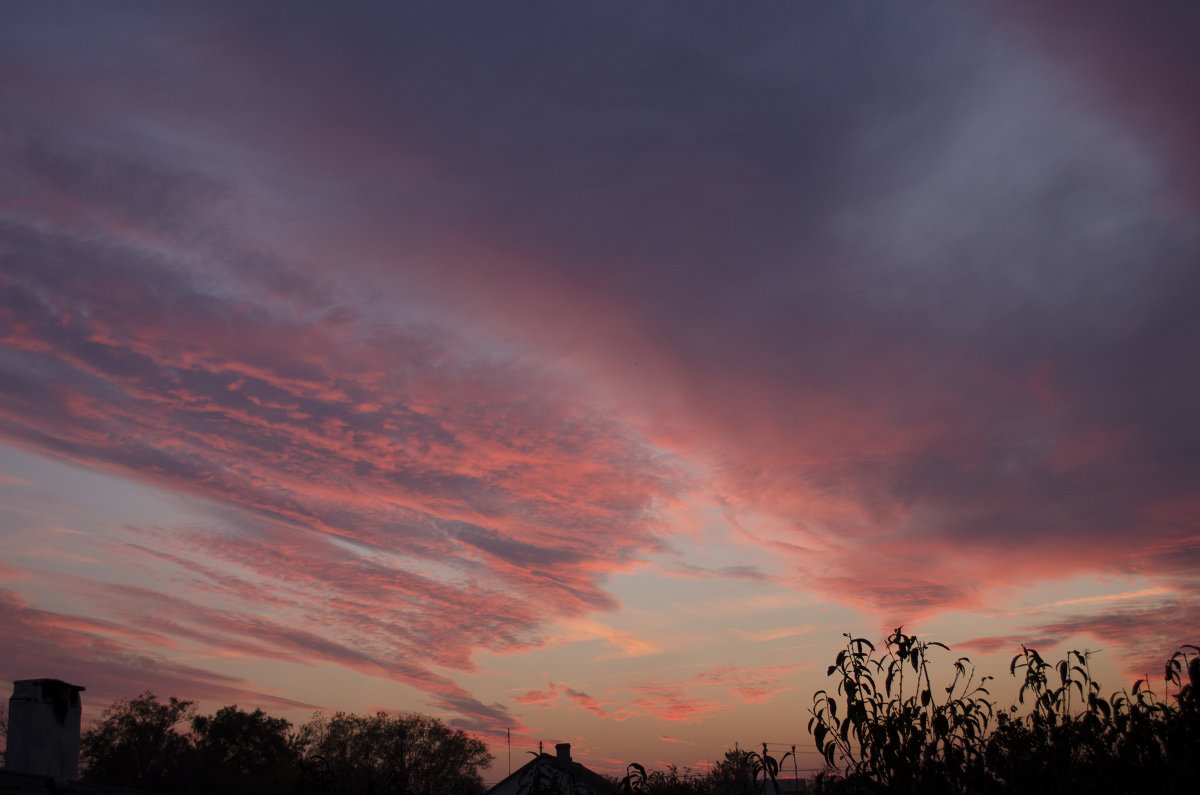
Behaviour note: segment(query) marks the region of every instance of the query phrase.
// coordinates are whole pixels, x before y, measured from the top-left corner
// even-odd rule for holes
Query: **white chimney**
[[[86,688],[54,679],[15,680],[13,694],[9,701],[6,766],[11,771],[48,776],[60,781],[75,780],[78,776],[81,712],[80,692]]]

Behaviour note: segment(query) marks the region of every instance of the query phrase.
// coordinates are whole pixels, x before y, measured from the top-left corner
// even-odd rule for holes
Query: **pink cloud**
[[[609,717],[609,707],[613,705],[604,703],[586,693],[569,688],[563,691],[567,698],[574,702],[578,706],[600,717]]]
[[[558,698],[559,694],[557,686],[552,682],[547,682],[547,690],[543,691],[528,691],[511,698],[519,704],[535,704],[545,706],[552,705]]]
[[[667,721],[693,722],[727,709],[730,704],[710,699],[690,692],[682,688],[665,685],[647,685],[636,688],[637,697],[632,699],[630,703],[655,719]]]
[[[699,673],[694,677],[698,682],[723,686],[745,703],[758,703],[770,701],[780,694],[793,688],[780,686],[780,680],[784,674],[803,668],[803,664],[766,666],[747,669],[741,669],[731,666],[722,667]]]
[[[182,573],[207,600],[240,598],[296,617],[315,609],[291,629],[223,619],[219,626],[243,648],[294,659],[307,654],[412,682],[441,701],[470,699],[419,667],[436,664],[470,671],[475,649],[509,650],[538,645],[542,621],[615,606],[601,584],[608,574],[631,566],[639,551],[659,548],[653,502],[675,489],[671,467],[644,447],[632,430],[589,414],[553,382],[531,391],[533,374],[475,359],[452,340],[422,332],[384,332],[332,312],[315,325],[279,312],[268,317],[201,292],[184,277],[147,268],[139,282],[137,256],[121,267],[91,269],[86,280],[33,270],[9,273],[9,287],[28,301],[19,323],[7,324],[3,345],[58,373],[54,380],[27,377],[0,402],[0,431],[12,441],[269,517],[255,532],[140,531],[132,549]],[[346,631],[356,648],[382,649],[385,657],[355,653],[327,640],[337,616],[353,616]],[[196,628],[215,619],[192,611],[190,627],[158,620],[162,630],[197,640]],[[586,709],[602,713],[599,703],[573,691],[569,696]],[[124,610],[129,622],[147,608],[133,599]],[[486,570],[488,586],[468,584]],[[603,533],[605,544],[589,542],[589,533]]]
[[[530,691],[510,697],[518,703],[525,705],[536,705],[546,707],[553,707],[561,704],[563,699],[576,707],[589,711],[601,718],[618,717],[609,711],[614,705],[609,702],[602,702],[588,694],[571,688],[548,681],[546,691]]]
[[[306,665],[324,662],[358,671],[370,676],[402,682],[427,694],[429,705],[458,716],[455,723],[479,731],[496,731],[522,725],[498,705],[483,704],[449,678],[433,673],[407,653],[409,640],[401,638],[388,644],[380,635],[386,633],[398,634],[403,628],[384,620],[339,632],[328,632],[329,622],[337,619],[336,606],[328,615],[314,616],[296,605],[276,619],[265,617],[264,602],[248,602],[257,612],[251,613],[234,598],[223,604],[204,606],[165,592],[59,574],[60,587],[81,594],[116,617],[114,621],[41,613],[41,620],[65,631],[82,632],[104,644],[119,643],[162,648],[167,656],[182,651],[223,656],[234,654]],[[86,674],[89,657],[96,657],[96,650],[84,647],[76,664]],[[209,687],[198,693],[182,692],[183,697],[206,697]],[[155,604],[156,613],[146,616],[144,605]]]
[[[179,663],[147,650],[146,644],[156,645],[164,641],[161,637],[106,621],[45,611],[30,606],[12,591],[0,588],[0,627],[6,637],[23,639],[10,645],[0,663],[4,667],[0,675],[8,679],[39,677],[59,678],[87,686],[86,700],[91,714],[96,715],[113,701],[150,690],[162,695],[177,695],[184,698],[247,702],[271,707],[313,709],[314,705],[294,701],[276,693],[264,691],[247,681]]]
[[[978,637],[955,643],[953,648],[957,652],[985,654],[1003,653],[1013,655],[1020,652],[1022,646],[1035,649],[1042,653],[1053,652],[1059,645],[1061,641],[1059,637],[1046,635],[1036,636],[1005,635],[1007,636],[994,636]]]
[[[687,745],[691,746],[695,744],[694,743],[680,739],[660,735],[658,739],[663,742]]]
[[[683,680],[669,683],[647,683],[634,689],[639,696],[630,703],[658,720],[689,722],[730,709],[740,704],[769,702],[792,688],[780,683],[785,674],[804,668],[805,664],[759,666],[750,668],[726,666],[700,671]]]

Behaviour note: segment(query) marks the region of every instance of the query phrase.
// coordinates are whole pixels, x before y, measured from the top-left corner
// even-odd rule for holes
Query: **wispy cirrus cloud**
[[[307,310],[216,291],[188,269],[169,267],[135,246],[86,240],[77,229],[49,232],[25,219],[3,221],[7,267],[0,285],[5,399],[0,407],[0,429],[10,441],[249,512],[233,520],[242,529],[126,529],[130,549],[183,575],[205,599],[240,599],[294,617],[290,627],[222,616],[222,635],[201,639],[213,647],[240,637],[259,656],[330,661],[401,679],[432,693],[439,707],[486,715],[489,709],[420,667],[432,664],[470,671],[475,649],[511,650],[540,645],[539,629],[546,621],[614,606],[602,580],[658,546],[654,502],[671,498],[677,477],[664,457],[647,449],[634,432],[593,414],[535,371],[486,361],[436,329],[383,330],[345,310]],[[162,629],[184,637],[217,617],[199,604],[178,600],[173,614],[190,616]],[[104,601],[135,625],[162,596],[146,590],[127,601],[106,593]],[[330,641],[328,628],[349,614],[342,641]],[[588,544],[588,532],[604,533],[607,544]]]
[[[696,674],[695,680],[699,683],[722,686],[734,693],[745,703],[756,703],[771,700],[781,693],[791,689],[780,685],[780,680],[784,674],[803,668],[802,664],[764,666],[747,669],[743,669],[732,666],[725,666]]]
[[[711,716],[727,709],[731,706],[727,701],[715,700],[690,691],[685,687],[663,684],[641,686],[634,689],[635,697],[631,699],[631,704],[658,720],[676,722],[694,722]]]
[[[592,713],[601,718],[613,717],[612,708],[616,705],[612,702],[604,702],[584,692],[547,680],[547,689],[543,691],[527,691],[512,697],[513,701],[523,705],[535,705],[545,707],[555,707],[565,701],[569,704]]]
[[[988,653],[1001,652],[1014,653],[1024,647],[1065,653],[1063,645],[1070,637],[1091,636],[1110,650],[1121,672],[1132,679],[1160,671],[1164,662],[1185,643],[1194,643],[1193,628],[1200,612],[1196,607],[1197,585],[1194,581],[1174,590],[1157,587],[1087,599],[1065,600],[1068,611],[1041,621],[1027,623],[1024,633],[974,638],[955,645],[964,649]]]
[[[792,688],[780,684],[784,674],[803,668],[804,664],[748,667],[723,666],[698,672],[685,679],[671,682],[651,682],[633,688],[638,695],[630,703],[657,719],[667,721],[694,722],[727,710],[736,705],[769,702]]]
[[[676,738],[669,737],[664,735],[658,738],[660,741],[665,742],[677,744],[689,745],[694,745],[694,743],[680,739]]]
[[[146,647],[170,648],[175,642],[172,638],[127,626],[121,623],[37,609],[9,589],[0,589],[0,603],[4,608],[0,620],[6,637],[21,638],[6,654],[5,663],[15,678],[34,676],[60,678],[67,681],[87,683],[89,704],[95,713],[107,703],[149,690],[159,695],[184,694],[189,698],[251,702],[279,709],[312,709],[316,706],[295,701],[245,680],[177,662]]]

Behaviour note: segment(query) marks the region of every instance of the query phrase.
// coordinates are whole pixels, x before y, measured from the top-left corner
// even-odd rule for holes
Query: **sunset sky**
[[[815,767],[806,712],[845,631],[878,639],[899,623],[1001,673],[1023,642],[1050,653],[1094,648],[1106,689],[1151,672],[1181,643],[1200,641],[1200,4],[1072,2],[1021,10],[1000,2],[34,3],[0,4],[0,680],[49,676],[85,685],[86,715],[141,690],[305,718],[316,709],[425,711],[487,738],[505,772],[504,730],[512,730],[514,768],[537,742],[572,742],[576,758],[606,773],[632,762],[702,766],[735,744],[802,747],[800,769]]]

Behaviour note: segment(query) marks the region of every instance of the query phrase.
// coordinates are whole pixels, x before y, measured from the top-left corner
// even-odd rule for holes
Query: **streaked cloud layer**
[[[598,3],[336,9],[295,4],[9,6],[0,11],[0,537],[6,636],[32,639],[0,655],[0,674],[19,678],[46,664],[107,700],[151,686],[165,693],[293,708],[362,708],[364,682],[381,683],[393,709],[430,710],[495,738],[506,729],[587,743],[599,760],[641,737],[663,759],[700,762],[718,733],[780,726],[843,630],[926,625],[983,654],[1021,643],[1098,639],[1124,669],[1158,658],[1197,624],[1200,565],[1200,347],[1200,181],[1192,149],[1198,57],[1180,36],[1200,21],[1185,2],[1131,18],[1119,3],[1074,13],[1087,24],[980,4],[788,6]],[[102,510],[79,494],[110,491]]]

